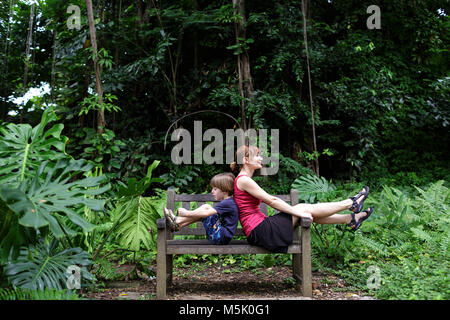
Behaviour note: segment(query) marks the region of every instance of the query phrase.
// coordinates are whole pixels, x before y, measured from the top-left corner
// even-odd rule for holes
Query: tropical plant
[[[292,185],[292,188],[298,190],[299,196],[299,201],[304,201],[309,203],[313,203],[317,201],[328,201],[335,197],[334,190],[335,192],[336,188],[332,183],[327,181],[324,177],[318,177],[314,175],[306,175],[308,176],[303,176],[295,180]]]
[[[0,127],[0,184],[8,183],[15,186],[21,182],[26,178],[33,178],[35,172],[39,167],[43,161],[50,160],[54,161],[69,157],[65,152],[65,146],[68,140],[66,136],[60,135],[65,125],[61,124],[56,124],[46,131],[45,128],[50,122],[58,120],[53,108],[48,108],[43,113],[40,123],[33,128],[28,124],[7,124],[6,127]]]
[[[142,248],[149,250],[155,247],[156,219],[160,218],[160,213],[157,212],[153,203],[154,199],[140,196],[137,196],[117,204],[115,210],[111,213],[113,221],[119,221],[114,234],[121,247],[127,248],[134,251],[138,251]]]
[[[67,290],[48,289],[40,290],[33,290],[16,288],[14,289],[4,288],[0,288],[0,300],[80,300],[79,296],[75,293]]]
[[[103,210],[104,200],[95,199],[87,197],[101,194],[110,188],[107,184],[95,189],[91,188],[99,186],[105,182],[105,176],[83,178],[70,182],[76,175],[89,171],[93,166],[82,160],[68,160],[62,159],[55,164],[45,161],[36,171],[33,178],[22,181],[19,186],[7,184],[0,187],[0,203],[9,209],[4,217],[5,224],[9,229],[4,227],[1,242],[2,246],[1,257],[6,258],[9,254],[11,249],[17,252],[18,248],[25,241],[14,241],[19,237],[27,235],[18,233],[21,229],[14,223],[16,222],[25,227],[32,228],[38,233],[47,234],[43,228],[47,228],[57,239],[73,236],[77,232],[69,227],[69,221],[87,231],[93,230],[94,225],[88,222],[79,214],[75,210],[80,207],[85,206],[93,210]]]
[[[87,271],[86,267],[91,264],[90,256],[80,248],[70,248],[62,250],[58,248],[59,241],[55,239],[49,244],[46,243],[41,239],[36,245],[32,244],[21,249],[18,260],[5,266],[5,274],[11,282],[13,286],[21,288],[34,290],[55,289],[61,290],[67,288],[67,274],[69,266],[78,266],[80,269],[80,285],[85,286],[95,278]]]
[[[142,248],[149,250],[155,247],[155,241],[156,219],[160,217],[161,213],[160,204],[163,201],[160,194],[155,197],[143,197],[144,192],[155,182],[161,182],[160,178],[152,178],[152,171],[159,165],[160,161],[155,160],[148,168],[146,177],[138,181],[134,178],[127,179],[127,184],[120,183],[116,194],[117,200],[114,201],[110,216],[112,225],[104,237],[103,241],[97,249],[94,258],[96,258],[102,247],[110,234],[114,231],[114,237],[123,248],[134,251],[138,251]]]

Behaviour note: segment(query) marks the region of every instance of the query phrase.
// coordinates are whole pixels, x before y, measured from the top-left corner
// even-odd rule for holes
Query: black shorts
[[[281,212],[263,220],[261,223],[252,230],[247,240],[249,244],[260,246],[271,252],[278,253],[287,253],[288,246],[293,242],[293,231],[292,216],[283,212]]]

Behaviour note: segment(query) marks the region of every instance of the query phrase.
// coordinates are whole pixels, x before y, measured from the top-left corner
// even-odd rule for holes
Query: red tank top
[[[267,217],[260,209],[261,200],[256,198],[247,192],[240,190],[237,186],[237,181],[242,175],[238,175],[234,182],[234,199],[238,207],[239,211],[239,218],[246,237],[249,237],[251,231],[263,221]]]

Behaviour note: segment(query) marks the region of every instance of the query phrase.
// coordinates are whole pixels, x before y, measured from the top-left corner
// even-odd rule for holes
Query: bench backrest
[[[175,205],[181,203],[182,207],[188,210],[193,210],[198,207],[208,202],[214,206],[218,201],[215,200],[212,194],[176,194],[173,189],[168,189],[167,196],[167,208],[172,209],[176,215],[175,209]],[[174,235],[205,235],[205,231],[202,223],[198,222],[188,227],[183,228],[179,231],[172,234]],[[275,195],[279,198],[292,205],[298,204],[298,190],[291,190],[290,194],[284,195]],[[267,215],[268,213],[268,205],[262,202],[260,207],[262,212]],[[239,236],[244,234],[242,229],[239,225],[235,235]],[[191,209],[191,203],[195,203],[194,204]]]

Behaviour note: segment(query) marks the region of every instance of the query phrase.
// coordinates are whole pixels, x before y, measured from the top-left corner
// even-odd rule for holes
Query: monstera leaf
[[[26,179],[16,189],[7,184],[0,187],[0,203],[3,202],[2,206],[6,206],[18,216],[20,225],[36,229],[48,226],[51,232],[58,238],[76,233],[69,229],[63,217],[67,217],[71,222],[79,226],[85,231],[90,231],[94,226],[74,210],[80,206],[86,206],[94,211],[103,209],[104,201],[87,197],[101,194],[110,188],[108,184],[94,189],[105,181],[105,176],[87,178],[70,181],[75,175],[92,170],[92,165],[83,160],[60,160],[54,164],[46,161],[36,170],[33,179]]]
[[[114,209],[112,210],[111,215],[113,226],[110,231],[114,230],[114,234],[120,245],[125,248],[135,251],[139,251],[142,247],[148,250],[155,248],[156,225],[156,221],[161,215],[157,212],[162,212],[161,206],[164,200],[160,195],[153,197],[143,197],[142,195],[150,186],[153,182],[160,182],[160,178],[152,178],[152,171],[159,165],[160,161],[156,160],[148,168],[146,177],[138,181],[134,178],[128,179],[127,184],[122,184],[116,194],[120,198],[115,203]]]
[[[67,289],[67,283],[70,267],[75,268],[79,268],[79,282],[81,286],[83,282],[92,281],[93,277],[85,267],[92,263],[88,254],[80,248],[69,248],[58,252],[58,241],[55,240],[49,245],[40,240],[37,245],[29,245],[29,247],[23,247],[17,260],[13,263],[8,264],[5,269],[5,274],[13,285],[20,288],[36,290],[53,289]]]
[[[52,108],[45,110],[42,116],[40,124],[33,128],[28,124],[9,124],[5,127],[0,127],[0,185],[7,182],[11,184],[14,183],[17,185],[28,177],[32,178],[34,173],[43,161],[49,160],[56,161],[56,160],[69,157],[65,152],[65,145],[68,139],[67,137],[61,135],[63,128],[63,124],[56,124],[49,129],[44,131],[45,127],[51,122],[57,119],[56,115]]]
[[[142,247],[150,251],[155,245],[156,221],[160,216],[153,203],[159,200],[140,196],[138,197],[134,197],[124,202],[117,205],[113,213],[112,212],[113,219],[121,219],[115,230],[115,235],[122,247],[135,251],[139,251]]]

